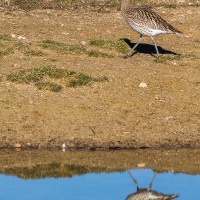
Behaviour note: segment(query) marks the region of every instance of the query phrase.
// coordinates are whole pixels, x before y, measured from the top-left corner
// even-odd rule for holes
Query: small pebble
[[[63,35],[69,35],[71,33],[65,32],[60,33]]]
[[[13,145],[15,148],[21,148],[22,145],[18,143],[17,143]]]
[[[185,0],[177,0],[178,3],[185,3]]]
[[[147,86],[147,84],[143,82],[142,81],[139,85],[139,87],[144,88],[148,87]]]
[[[13,38],[17,38],[19,40],[25,40],[26,38],[22,36],[13,34],[11,34],[12,39]]]
[[[16,38],[16,35],[15,34],[11,34],[12,39],[13,38]]]
[[[86,42],[85,41],[81,41],[80,43],[82,46],[86,45]]]
[[[21,36],[16,37],[20,40],[25,40],[26,38],[22,36]]]
[[[145,167],[145,163],[139,163],[138,162],[137,167],[141,168]]]

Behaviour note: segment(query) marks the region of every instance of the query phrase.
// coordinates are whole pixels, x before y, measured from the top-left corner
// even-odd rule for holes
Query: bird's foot
[[[157,59],[160,55],[158,52],[156,55]]]
[[[158,54],[151,53],[152,56],[156,58],[158,58],[162,55]]]
[[[122,57],[125,59],[131,58],[130,57],[130,55],[128,54]]]

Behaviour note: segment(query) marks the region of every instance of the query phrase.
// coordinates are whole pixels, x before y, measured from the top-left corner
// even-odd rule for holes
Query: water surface
[[[39,199],[58,200],[125,200],[129,194],[136,192],[136,186],[126,170],[122,172],[104,173],[89,173],[82,175],[76,175],[70,178],[49,178],[26,180],[12,176],[0,175],[0,200],[6,200],[16,199],[25,200],[41,200]],[[181,173],[164,172],[166,173],[157,173],[153,185],[152,190],[166,194],[179,194],[178,200],[200,200],[200,175],[192,175]],[[138,182],[140,188],[148,188],[154,174],[153,169],[135,169],[130,171],[133,176]]]

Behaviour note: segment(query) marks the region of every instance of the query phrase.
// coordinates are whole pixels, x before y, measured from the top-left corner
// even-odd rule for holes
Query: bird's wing
[[[126,19],[126,20],[130,25],[135,23],[136,24],[142,26],[140,27],[144,27],[152,29],[161,30],[171,33],[181,33],[181,32],[177,30],[171,25],[163,19],[163,18],[148,7],[146,6],[134,7],[136,6],[131,6],[125,11],[124,15]]]

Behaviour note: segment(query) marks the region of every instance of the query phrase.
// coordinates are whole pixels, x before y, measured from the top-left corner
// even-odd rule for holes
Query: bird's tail
[[[179,197],[179,195],[178,194],[174,194],[170,197],[173,199]]]
[[[175,29],[169,29],[167,32],[167,34],[174,34],[181,35],[184,34],[180,31]]]
[[[175,30],[175,34],[182,35],[184,33],[180,31],[178,31],[180,30]]]
[[[168,33],[173,34],[177,34],[179,35],[184,34],[182,32],[178,30],[174,27],[168,23],[166,23],[166,27],[164,27],[168,29]]]

